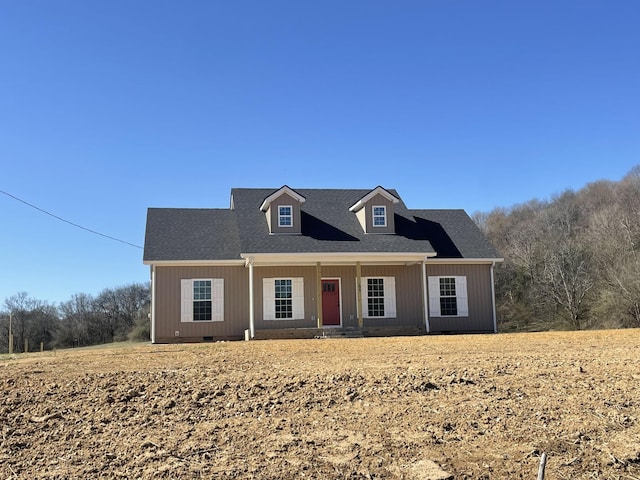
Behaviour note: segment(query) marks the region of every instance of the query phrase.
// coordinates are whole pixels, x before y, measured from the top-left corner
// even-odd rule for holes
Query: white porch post
[[[155,336],[156,324],[155,326],[156,318],[156,272],[155,267],[153,264],[151,267],[151,294],[150,325],[150,334],[151,344],[156,342]]]
[[[426,262],[424,259],[422,262],[422,278],[423,296],[424,318],[425,323],[426,333],[430,333],[429,313],[428,302],[427,281]]]
[[[249,322],[250,338],[253,339],[255,335],[254,314],[254,273],[253,258],[248,258],[249,274]]]
[[[363,328],[363,310],[362,293],[362,289],[361,280],[362,282],[361,273],[361,264],[358,260],[356,263],[356,286],[357,302],[358,324],[359,328]]]
[[[317,329],[323,328],[323,322],[322,299],[322,283],[321,262],[317,262],[316,267],[316,292],[317,314]]]

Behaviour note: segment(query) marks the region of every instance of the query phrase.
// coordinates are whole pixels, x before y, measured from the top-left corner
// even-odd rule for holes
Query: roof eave
[[[357,201],[354,205],[349,208],[349,211],[356,212],[363,208],[365,203],[367,202],[376,195],[379,194],[385,197],[389,201],[395,204],[399,203],[399,199],[381,186],[377,186],[363,197]]]
[[[197,260],[143,260],[143,265],[156,266],[223,266],[244,265],[245,261],[244,259],[231,259],[209,260]]]
[[[268,210],[270,203],[281,195],[285,193],[292,197],[301,204],[306,201],[305,197],[300,194],[286,185],[284,185],[273,193],[264,199],[264,200],[260,207],[261,211],[265,212]]]
[[[504,258],[493,258],[489,257],[485,258],[481,257],[475,258],[439,258],[436,257],[427,259],[429,264],[437,263],[441,264],[450,263],[480,264],[485,264],[500,263],[504,261]]]
[[[318,263],[325,264],[348,264],[355,265],[357,262],[365,264],[403,264],[409,262],[417,262],[426,261],[431,259],[437,254],[434,252],[312,252],[290,253],[266,253],[254,252],[252,253],[241,253],[241,257],[247,261],[255,264],[270,265],[313,265]]]

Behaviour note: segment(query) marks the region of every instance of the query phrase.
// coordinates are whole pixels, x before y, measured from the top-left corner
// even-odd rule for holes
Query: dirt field
[[[144,345],[48,352],[26,356],[0,356],[0,479],[172,478],[347,479],[479,479],[536,478],[541,453],[548,454],[546,479],[640,479],[640,330],[564,333],[238,342],[190,345]]]

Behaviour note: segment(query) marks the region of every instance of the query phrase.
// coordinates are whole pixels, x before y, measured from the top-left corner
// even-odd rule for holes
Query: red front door
[[[339,279],[331,279],[329,280],[322,280],[322,320],[323,326],[340,326],[340,308]]]

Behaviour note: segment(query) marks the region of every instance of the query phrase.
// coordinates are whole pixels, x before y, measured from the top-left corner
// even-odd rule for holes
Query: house
[[[278,189],[234,188],[231,192],[230,209],[149,208],[147,218],[143,263],[150,265],[152,294],[151,333],[153,343],[208,341],[220,339],[310,337],[330,333],[354,331],[363,335],[417,334],[451,332],[496,332],[493,273],[494,264],[503,261],[464,210],[409,210],[396,191],[378,186],[372,190],[346,189],[293,189],[285,185]]]

